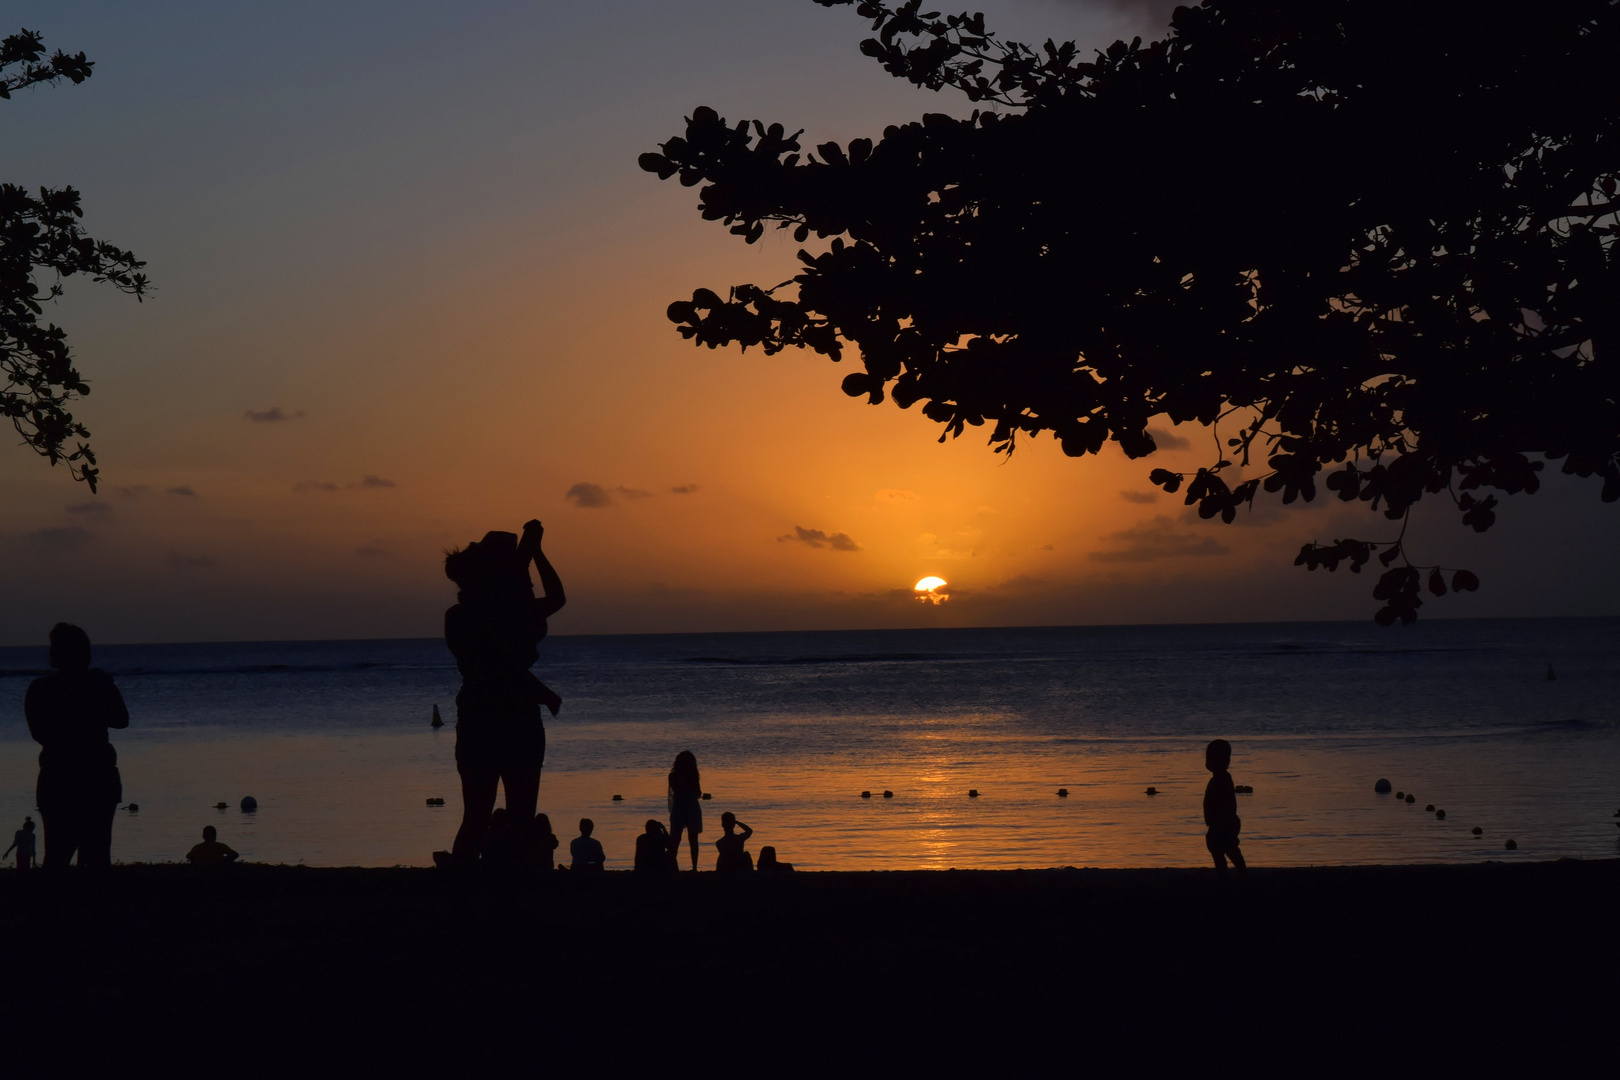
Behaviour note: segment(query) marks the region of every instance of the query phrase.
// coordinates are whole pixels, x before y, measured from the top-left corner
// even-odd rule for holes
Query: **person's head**
[[[491,531],[481,540],[447,552],[445,559],[445,574],[463,590],[474,590],[504,583],[530,585],[525,561],[519,557],[516,533]]]
[[[1218,772],[1225,771],[1230,765],[1232,749],[1230,743],[1223,739],[1217,739],[1210,742],[1206,748],[1205,755],[1206,769],[1212,772]]]
[[[553,829],[548,815],[542,812],[536,814],[535,821],[535,827],[538,834],[542,836],[548,835],[553,833]]]
[[[726,811],[721,816],[721,824],[723,829],[728,833],[732,832],[736,824],[736,818],[734,813],[730,811]]]
[[[689,749],[679,753],[674,761],[670,776],[672,782],[678,779],[684,779],[695,783],[699,775],[695,756]]]
[[[26,817],[22,827],[24,831],[31,832],[35,831],[35,823],[31,817]]]
[[[217,841],[217,831],[215,827],[210,825],[205,827],[202,833],[204,841],[211,843]]]
[[[588,818],[582,818],[579,823],[579,831],[582,836],[590,836],[594,829],[594,822]]]
[[[50,646],[49,659],[50,666],[60,671],[83,671],[89,668],[91,661],[91,643],[86,632],[76,625],[63,622],[55,625],[49,633]]]
[[[776,866],[777,861],[777,854],[774,846],[766,845],[761,848],[757,862],[758,869],[765,869]]]
[[[645,834],[653,836],[661,836],[665,831],[665,827],[662,821],[657,819],[648,819],[645,823]]]

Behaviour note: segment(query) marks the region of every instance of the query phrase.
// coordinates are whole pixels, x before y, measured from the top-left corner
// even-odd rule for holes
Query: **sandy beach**
[[[1541,864],[1252,870],[1247,879],[1217,882],[1209,870],[820,873],[745,877],[546,874],[514,877],[419,870],[315,869],[244,865],[216,873],[175,866],[121,866],[103,874],[0,874],[0,903],[13,930],[9,967],[28,974],[19,1014],[47,1040],[89,1032],[116,1057],[153,1044],[328,1072],[345,1060],[406,1062],[406,1074],[584,1064],[592,1075],[621,1075],[638,1060],[673,1073],[849,1074],[894,1068],[1024,1075],[1043,1065],[1123,1071],[1319,1075],[1437,1064],[1441,1075],[1501,1071],[1510,1060],[1557,1047],[1572,1061],[1604,1040],[1620,996],[1614,979],[1620,944],[1613,918],[1620,860]]]

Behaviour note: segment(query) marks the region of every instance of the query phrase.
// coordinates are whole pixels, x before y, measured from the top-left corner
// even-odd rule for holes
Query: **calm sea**
[[[1234,743],[1233,778],[1255,790],[1240,797],[1244,847],[1254,864],[1402,863],[1615,856],[1620,795],[1620,620],[1438,621],[1382,631],[1369,623],[550,637],[536,670],[566,701],[552,722],[541,800],[565,844],[580,816],[594,818],[612,867],[626,867],[645,818],[664,815],[665,774],[678,750],[695,751],[707,791],[705,842],[715,839],[720,812],[731,809],[786,860],[808,869],[1202,865],[1202,745],[1217,735]],[[208,823],[251,861],[321,865],[423,865],[452,839],[460,812],[453,733],[456,670],[439,640],[98,646],[95,662],[115,675],[133,714],[130,729],[115,734],[127,798],[140,808],[117,816],[113,856],[123,861],[178,861]],[[44,648],[0,648],[0,834],[8,835],[32,809],[36,753],[21,715],[25,686],[46,665]],[[1413,806],[1373,792],[1380,776],[1417,796]],[[436,702],[448,726],[428,726]],[[257,813],[236,809],[251,794]]]

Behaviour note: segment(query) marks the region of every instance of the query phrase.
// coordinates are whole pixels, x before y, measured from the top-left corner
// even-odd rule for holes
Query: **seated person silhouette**
[[[721,816],[723,835],[716,841],[717,853],[716,872],[746,872],[754,870],[752,857],[745,849],[746,841],[753,835],[753,829],[737,820],[732,812],[728,811]]]
[[[548,814],[537,812],[534,822],[532,837],[536,848],[537,861],[540,869],[551,870],[555,868],[555,853],[560,843],[554,832]]]
[[[194,846],[185,857],[193,866],[210,867],[220,866],[235,862],[240,857],[237,852],[217,840],[217,829],[213,826],[208,826],[203,829],[203,842]]]
[[[592,836],[594,822],[588,818],[584,818],[579,821],[580,835],[570,842],[571,869],[575,871],[603,871],[605,862],[605,854],[601,843]]]
[[[634,867],[635,871],[660,872],[678,872],[674,843],[662,821],[657,819],[648,819],[645,824],[645,832],[636,838]]]
[[[789,872],[795,869],[793,864],[778,861],[776,849],[772,846],[766,845],[761,848],[757,864],[757,872]]]

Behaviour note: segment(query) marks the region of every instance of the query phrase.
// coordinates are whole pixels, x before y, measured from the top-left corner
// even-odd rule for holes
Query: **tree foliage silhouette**
[[[96,455],[85,441],[90,432],[69,412],[69,404],[91,390],[75,367],[64,331],[52,323],[40,324],[44,304],[62,295],[62,279],[81,272],[141,299],[149,285],[134,254],[88,236],[78,224],[82,213],[79,193],[72,188],[40,188],[36,198],[21,186],[0,183],[0,369],[6,381],[0,392],[0,415],[10,419],[25,443],[54,464],[65,461],[74,477],[97,489]],[[65,79],[77,84],[90,77],[93,64],[81,52],[71,57],[60,50],[47,58],[40,34],[26,29],[0,40],[0,99],[9,99],[15,90]],[[43,288],[35,275],[50,277]]]
[[[730,123],[705,107],[640,167],[700,189],[700,212],[753,244],[768,226],[793,229],[803,267],[788,283],[699,291],[668,309],[683,336],[702,346],[808,347],[838,362],[853,347],[863,368],[842,380],[847,395],[921,408],[952,437],[985,424],[996,451],[1012,453],[1019,437],[1051,432],[1068,455],[1095,453],[1112,439],[1133,459],[1153,453],[1152,417],[1213,427],[1212,463],[1189,476],[1155,468],[1151,481],[1226,523],[1264,495],[1311,502],[1324,487],[1401,523],[1399,537],[1305,545],[1295,564],[1357,571],[1379,552],[1378,622],[1415,620],[1424,581],[1435,595],[1478,587],[1474,574],[1412,564],[1402,543],[1411,509],[1426,495],[1445,495],[1475,531],[1491,527],[1501,494],[1536,492],[1546,458],[1578,477],[1601,476],[1603,501],[1620,500],[1620,280],[1615,243],[1620,144],[1611,62],[1620,54],[1620,13],[1614,0],[1551,0],[1535,5],[1395,0],[1217,0],[1176,11],[1164,41],[1116,43],[1087,61],[1072,42],[1032,47],[998,38],[979,15],[924,12],[920,1],[815,0],[826,7],[855,5],[876,33],[860,46],[894,75],[929,89],[954,88],[984,106],[963,117],[929,114],[869,139],[805,148],[781,124]]]

